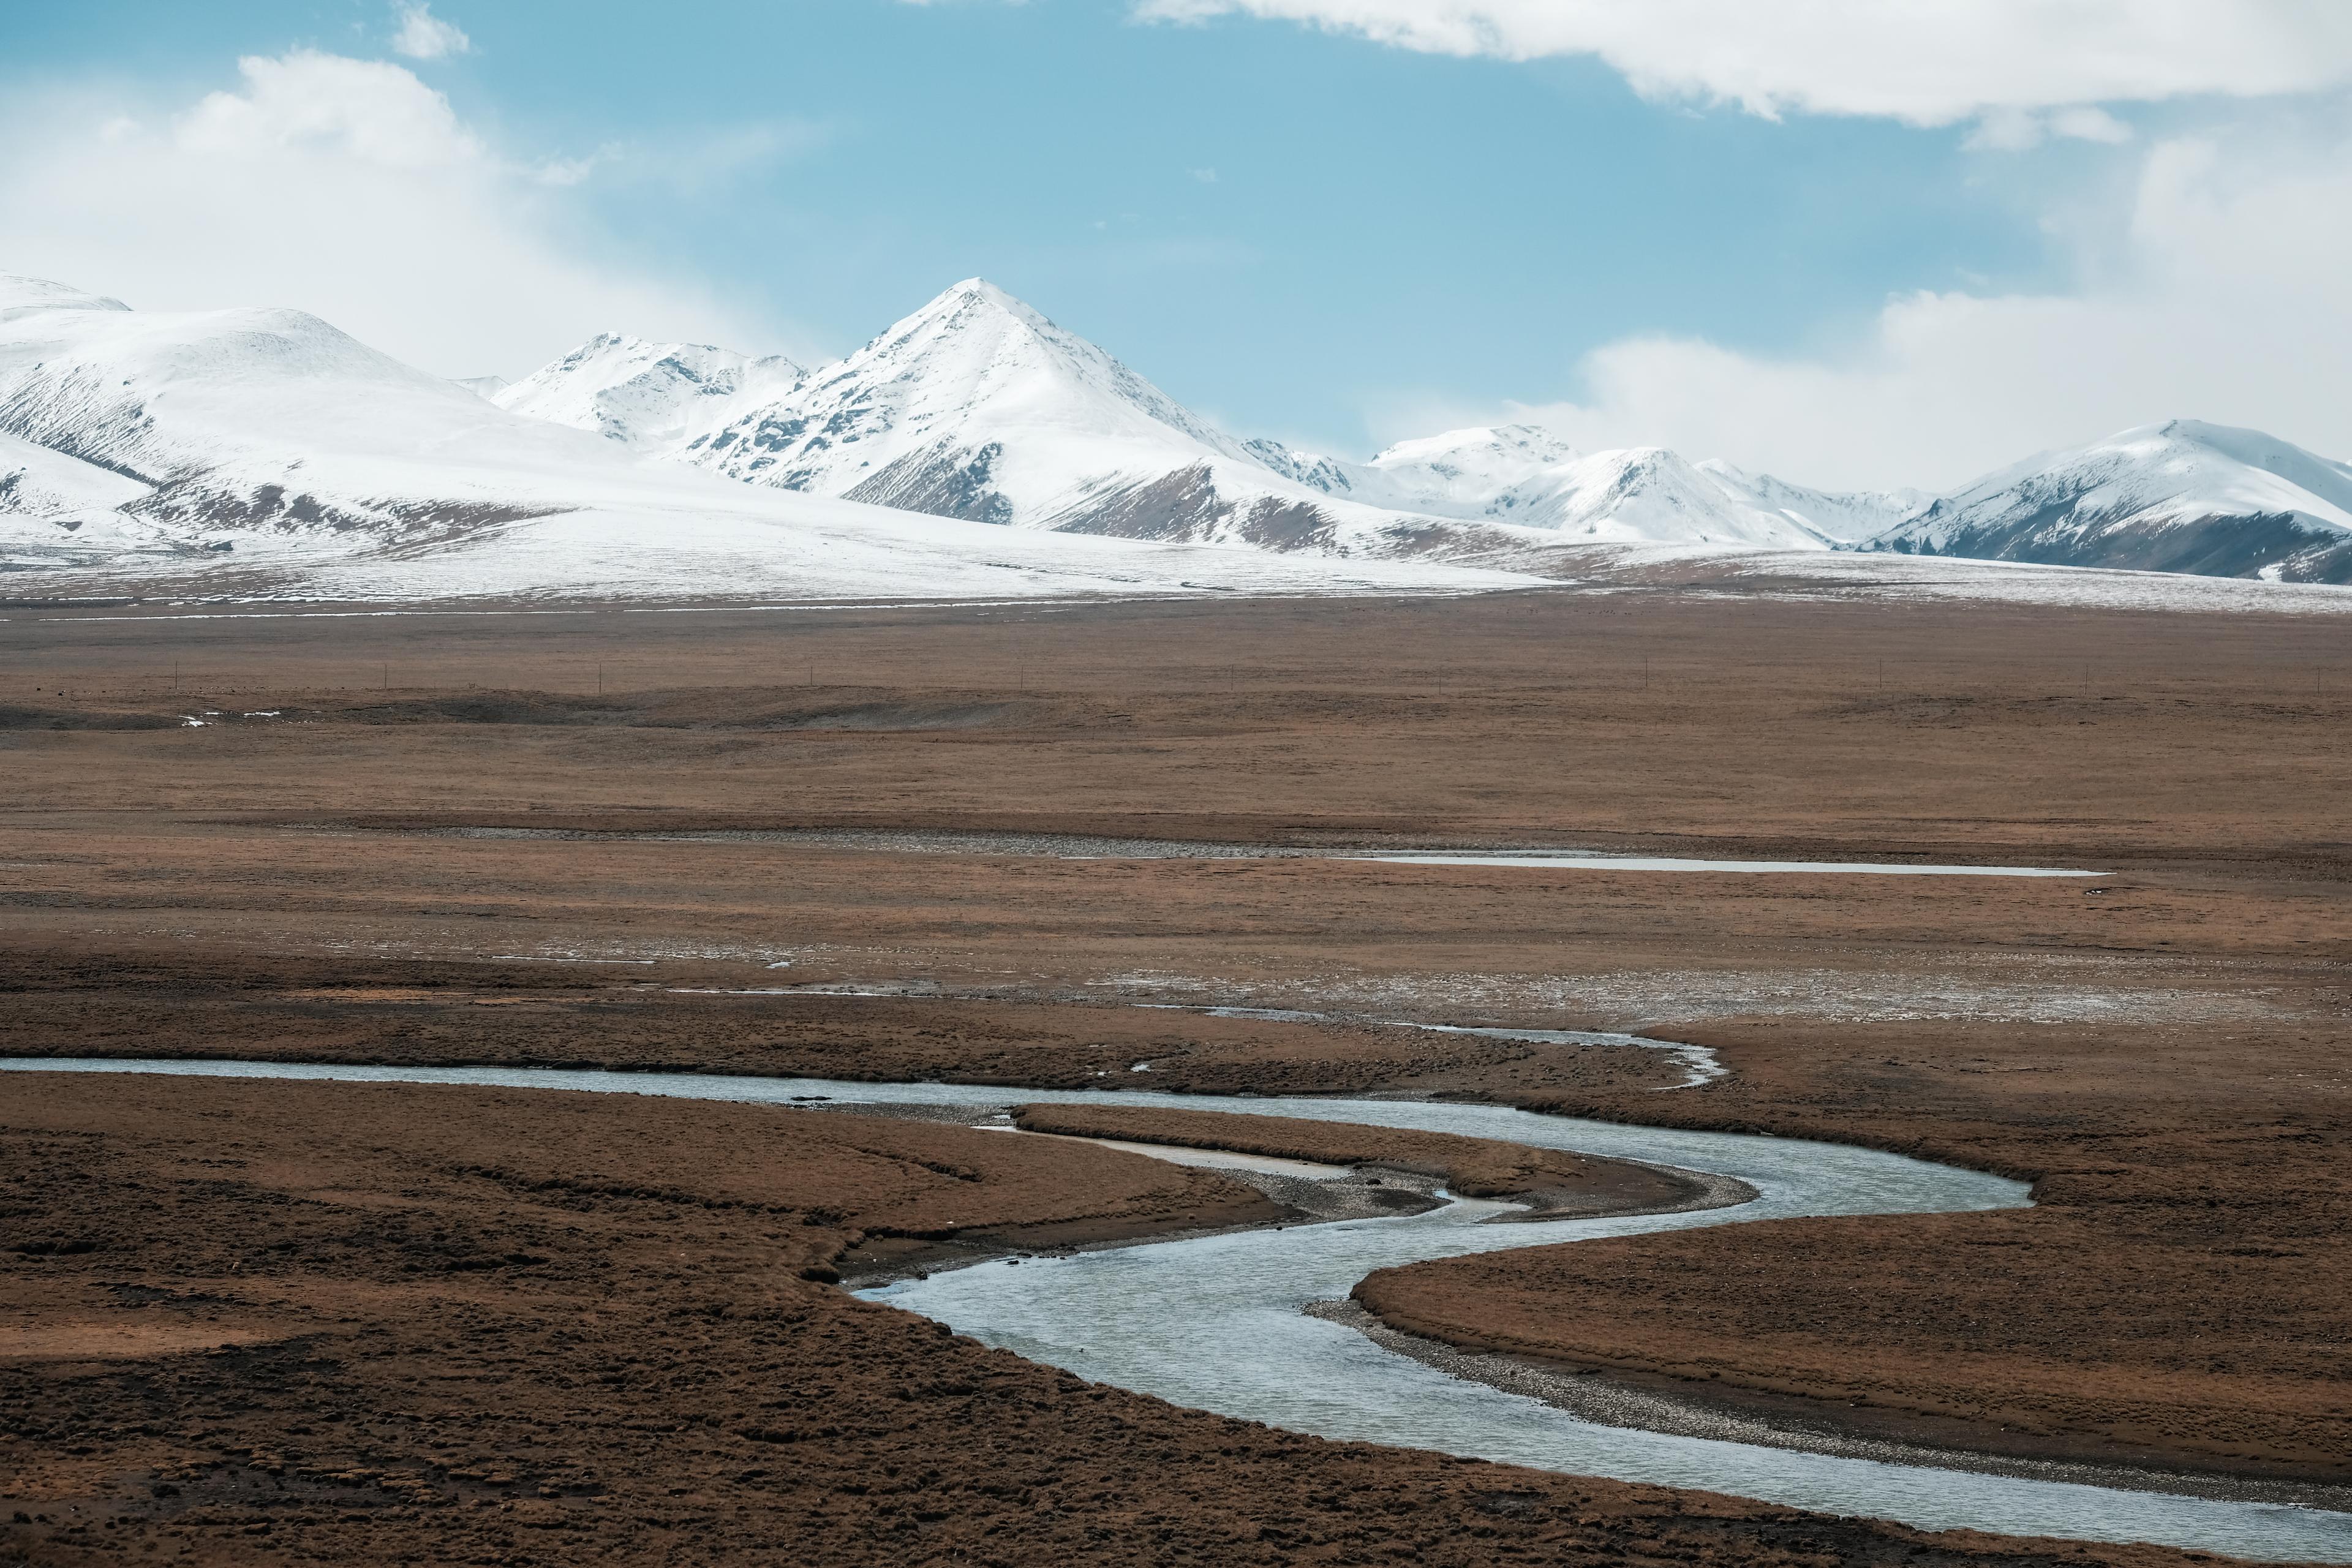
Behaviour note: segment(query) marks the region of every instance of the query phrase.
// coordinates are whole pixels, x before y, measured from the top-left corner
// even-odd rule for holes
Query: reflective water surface
[[[2101,878],[2111,873],[2080,869],[2015,867],[1848,862],[1716,859],[1572,853],[1386,853],[1334,857],[1370,861],[1450,866],[1486,866],[1630,871],[1832,874],[1893,876],[2037,878]]]
[[[1245,1233],[954,1270],[867,1293],[1034,1359],[1184,1405],[1327,1436],[1420,1447],[1559,1471],[1727,1492],[1824,1511],[1893,1518],[1917,1526],[2159,1543],[2250,1556],[2352,1563],[2352,1514],[1914,1467],[1604,1426],[1385,1352],[1352,1330],[1301,1314],[1303,1303],[1343,1297],[1367,1271],[1391,1264],[1571,1239],[1799,1215],[1979,1210],[2023,1205],[2022,1184],[1865,1150],[1792,1140],[1654,1130],[1545,1117],[1489,1106],[1384,1100],[1304,1100],[519,1068],[415,1068],[257,1063],[6,1059],[0,1068],[467,1084],[635,1093],[733,1101],[973,1104],[1170,1101],[1192,1108],[1407,1127],[1628,1157],[1738,1176],[1760,1193],[1754,1204],[1687,1215],[1496,1226],[1477,1223],[1506,1205],[1463,1201],[1427,1214]]]

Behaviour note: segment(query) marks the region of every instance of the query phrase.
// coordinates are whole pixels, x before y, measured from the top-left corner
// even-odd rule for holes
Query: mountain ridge
[[[143,313],[59,284],[0,278],[0,574],[73,595],[168,583],[170,592],[245,598],[425,599],[772,595],[790,597],[1475,592],[1536,582],[1509,571],[1414,562],[1349,563],[1043,534],[1024,538],[904,510],[745,485],[681,465],[653,463],[602,435],[506,411],[466,387],[399,363],[305,312],[268,309]]]
[[[2352,583],[2352,468],[2258,431],[2178,419],[2025,459],[1948,494],[1822,491],[1655,446],[1585,453],[1535,425],[1470,427],[1396,443],[1361,463],[1226,435],[1096,345],[981,279],[956,284],[840,362],[807,370],[784,358],[602,333],[521,383],[452,382],[410,367],[304,312],[267,308],[149,313],[59,282],[0,276],[0,565],[98,560],[110,552],[192,558],[483,550],[535,519],[593,515],[608,547],[635,527],[648,553],[677,539],[770,539],[774,527],[922,537],[921,551],[988,554],[990,534],[1071,535],[1401,565],[1400,582],[1453,570],[1574,576],[1592,546],[1667,552],[1916,555],[2331,584]],[[914,518],[982,528],[941,534]]]
[[[1845,521],[1860,502],[1780,483],[1775,505],[1661,448],[1581,455],[1535,426],[1458,431],[1395,445],[1364,464],[1294,450],[1275,441],[1236,439],[1199,416],[1107,352],[977,277],[954,284],[838,363],[816,368],[765,401],[730,398],[727,416],[686,438],[636,443],[656,458],[692,464],[746,482],[824,494],[1003,526],[1367,555],[1545,549],[1571,540],[1820,549],[1852,531],[1812,522],[1789,498],[1822,498],[1824,515]],[[581,397],[554,390],[622,339],[606,333],[521,383],[554,405]],[[520,390],[509,390],[501,405],[533,412]]]

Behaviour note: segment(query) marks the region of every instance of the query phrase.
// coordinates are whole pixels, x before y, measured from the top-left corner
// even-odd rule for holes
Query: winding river
[[[1760,1195],[1740,1206],[1684,1214],[1522,1225],[1481,1225],[1505,1205],[1460,1200],[1424,1214],[1209,1237],[1062,1257],[990,1262],[866,1292],[1040,1362],[1176,1403],[1329,1437],[1407,1446],[1557,1471],[1727,1492],[1811,1510],[1895,1519],[1918,1527],[2160,1543],[2244,1556],[2352,1563],[2352,1514],[1869,1460],[1597,1425],[1534,1400],[1461,1379],[1382,1349],[1352,1329],[1304,1314],[1306,1303],[1343,1298],[1364,1273],[1392,1264],[1571,1239],[1792,1216],[1985,1210],[2025,1205],[2021,1183],[1866,1150],[1794,1140],[1656,1130],[1538,1116],[1495,1106],[1400,1100],[1280,1100],[525,1068],[416,1068],[240,1062],[10,1058],[0,1069],[102,1071],[455,1084],[635,1093],[715,1100],[1005,1106],[1027,1102],[1179,1103],[1192,1109],[1290,1116],[1454,1133],[1650,1161],[1738,1177]]]

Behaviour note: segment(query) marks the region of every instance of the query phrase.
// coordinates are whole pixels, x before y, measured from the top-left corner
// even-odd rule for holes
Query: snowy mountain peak
[[[118,300],[91,293],[56,281],[19,275],[0,274],[0,317],[11,316],[22,311],[50,310],[127,311],[129,307]]]
[[[1794,520],[1830,541],[1854,542],[1884,531],[1922,509],[1935,498],[1926,492],[1911,489],[1855,492],[1831,492],[1790,483],[1767,474],[1752,474],[1721,459],[1705,459],[1692,466],[1744,504]]]
[[[729,422],[749,403],[773,397],[797,383],[805,372],[782,355],[757,358],[711,345],[655,342],[622,333],[605,332],[523,380],[488,395],[494,403],[510,412],[597,433],[625,445],[656,452],[673,449]]]
[[[1259,460],[1276,471],[1329,493],[1394,510],[1457,520],[1507,523],[1564,534],[1580,542],[1672,542],[1819,549],[1838,531],[1815,521],[1813,513],[1847,500],[1781,486],[1789,496],[1767,501],[1735,468],[1710,472],[1662,447],[1638,447],[1583,455],[1544,426],[1523,425],[1464,428],[1398,443],[1361,465],[1292,452],[1267,443],[1254,444]],[[1898,511],[1846,531],[1853,537],[1885,525]]]
[[[685,447],[678,455],[749,482],[842,495],[975,520],[1062,527],[1112,489],[1223,459],[1237,459],[1272,483],[1244,449],[1098,347],[983,279],[971,278],[946,289],[838,363],[815,372],[793,390]]]
[[[1821,549],[1827,543],[1822,532],[1802,518],[1759,507],[1666,447],[1647,446],[1583,455],[1549,467],[1496,500],[1494,515],[1595,542],[1662,542],[1774,548]]]
[[[1035,328],[1052,329],[1053,323],[1032,306],[981,277],[972,277],[950,286],[908,320],[933,312],[978,308],[1000,310]]]
[[[2126,430],[2081,447],[2044,453],[1981,479],[1867,541],[1864,548],[1914,553],[2315,581],[2342,581],[2352,574],[2352,466],[2326,459],[2263,432],[2183,419]]]
[[[2125,432],[2104,443],[2184,474],[2197,467],[2190,450],[2273,476],[2320,498],[2337,510],[2352,515],[2352,466],[2321,458],[2263,431],[2178,418],[2148,429]]]
[[[1328,493],[1381,507],[1460,519],[1502,517],[1514,509],[1507,497],[1553,467],[1576,458],[1574,449],[1549,431],[1533,425],[1456,429],[1396,443],[1362,463],[1294,450],[1270,441],[1251,442],[1248,447],[1256,461],[1280,474]]]
[[[1510,426],[1466,427],[1395,443],[1372,457],[1369,466],[1394,470],[1415,467],[1465,474],[1518,467],[1532,468],[1568,460],[1576,456],[1575,448],[1543,426],[1522,424]]]
[[[1367,466],[1398,487],[1397,499],[1411,493],[1427,497],[1423,504],[1466,515],[1507,515],[1515,509],[1505,499],[1548,470],[1577,458],[1577,451],[1554,433],[1538,426],[1520,425],[1461,428],[1396,443],[1375,455]]]
[[[1116,404],[1230,455],[1239,455],[1236,445],[1092,342],[1066,330],[1024,301],[980,278],[954,284],[817,379],[835,386],[886,382],[923,385],[925,395],[907,402],[906,416],[919,421],[938,412],[992,402],[1085,428],[1123,418],[1107,405]]]

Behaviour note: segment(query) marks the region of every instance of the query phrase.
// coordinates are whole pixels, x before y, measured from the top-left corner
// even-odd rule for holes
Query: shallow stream
[[[620,1092],[747,1102],[974,1105],[1171,1102],[1190,1109],[1298,1117],[1448,1132],[1656,1163],[1738,1177],[1760,1194],[1746,1205],[1683,1214],[1524,1225],[1480,1224],[1508,1205],[1463,1200],[1423,1214],[1217,1236],[956,1269],[865,1293],[1043,1363],[1184,1405],[1319,1436],[1423,1448],[1563,1472],[1726,1492],[1822,1511],[1890,1518],[1924,1528],[2154,1542],[2251,1557],[2352,1563],[2352,1514],[1877,1461],[1603,1426],[1384,1351],[1355,1330],[1304,1314],[1306,1303],[1343,1298],[1366,1272],[1394,1264],[1564,1240],[1793,1216],[1989,1210],[2025,1205],[2022,1184],[1872,1151],[1793,1140],[1660,1130],[1543,1117],[1500,1107],[1423,1101],[1263,1099],[522,1068],[415,1068],[271,1063],[13,1058],[0,1068],[439,1083]]]

